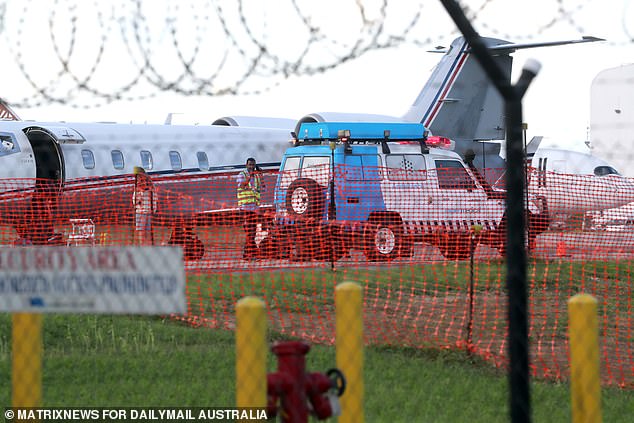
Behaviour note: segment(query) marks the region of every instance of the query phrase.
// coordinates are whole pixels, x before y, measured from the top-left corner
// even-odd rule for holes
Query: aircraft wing
[[[592,36],[584,36],[580,39],[544,42],[524,43],[508,43],[490,46],[488,46],[488,49],[494,51],[502,51],[507,54],[516,50],[523,49],[539,47],[556,46],[562,45],[584,43],[601,41],[605,41],[605,39],[600,38]]]

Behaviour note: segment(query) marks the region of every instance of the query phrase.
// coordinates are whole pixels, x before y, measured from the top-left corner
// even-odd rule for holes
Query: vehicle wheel
[[[286,194],[286,209],[292,217],[306,220],[311,219],[317,221],[321,220],[324,209],[325,199],[322,187],[315,181],[311,179],[297,179],[289,187]]]
[[[200,260],[204,256],[205,250],[204,245],[198,237],[194,235],[190,238],[186,240],[183,246],[185,260]]]
[[[373,261],[390,261],[398,257],[401,250],[403,239],[403,229],[401,225],[397,224],[389,224],[386,222],[378,222],[380,223],[369,224],[365,236],[365,254],[368,260]]]
[[[470,237],[468,233],[452,233],[450,234],[445,234],[442,238],[438,246],[441,253],[447,260],[465,260],[471,256],[471,252]]]
[[[266,236],[260,243],[258,247],[258,257],[266,259],[277,259],[281,258],[282,254],[280,242],[275,238],[270,236]]]
[[[191,228],[185,228],[181,226],[176,226],[173,230],[167,245],[177,245],[183,247],[183,252],[184,260],[188,261],[195,260],[200,260],[204,256],[205,250],[204,244],[192,230]]]
[[[316,246],[317,240],[319,235],[317,226],[300,221],[294,224],[293,227],[292,233],[289,234],[289,243],[294,246],[295,251],[294,260],[303,262],[318,259],[317,255],[319,250]]]
[[[327,227],[323,246],[326,252],[325,260],[335,262],[341,259],[347,254],[347,249],[345,237],[340,227],[333,225]]]
[[[399,257],[407,259],[411,258],[413,255],[413,251],[414,243],[411,236],[406,236],[404,235],[402,239],[401,245],[399,253]]]

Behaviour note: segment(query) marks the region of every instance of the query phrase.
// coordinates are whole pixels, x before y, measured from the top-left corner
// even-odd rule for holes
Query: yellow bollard
[[[569,332],[571,367],[572,423],[597,423],[602,421],[601,400],[601,392],[599,372],[599,354],[597,308],[597,301],[593,296],[586,294],[579,294],[574,296],[568,301],[569,323]]]
[[[362,287],[355,283],[345,282],[338,285],[336,289],[336,358],[337,366],[344,374],[347,384],[345,392],[340,399],[341,403],[341,415],[338,420],[339,423],[364,422],[363,400],[364,392],[363,369],[363,349],[364,345],[363,334],[363,318]]]
[[[42,353],[43,349],[42,330],[42,315],[31,313],[13,313],[12,318],[12,407],[41,407],[42,399]]]
[[[237,302],[236,320],[236,401],[237,407],[255,407],[264,409],[267,404],[267,393],[266,356],[267,356],[265,303],[257,297],[246,297]]]

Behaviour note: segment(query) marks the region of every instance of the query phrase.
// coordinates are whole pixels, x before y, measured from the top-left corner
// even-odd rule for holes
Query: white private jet
[[[136,124],[46,122],[0,120],[0,212],[6,222],[23,229],[26,214],[31,210],[30,197],[44,186],[55,191],[56,218],[60,219],[77,218],[91,218],[118,223],[131,216],[130,197],[134,179],[133,168],[140,165],[152,176],[159,192],[159,213],[162,224],[193,226],[204,216],[228,216],[235,207],[235,190],[234,175],[243,168],[247,157],[255,157],[264,172],[265,183],[270,189],[263,194],[263,202],[270,204],[275,177],[283,152],[287,148],[291,130],[306,122],[337,121],[416,121],[425,123],[434,134],[446,136],[454,140],[460,155],[470,148],[483,153],[474,162],[481,167],[504,167],[504,162],[498,155],[500,147],[483,144],[478,140],[499,139],[504,133],[503,102],[470,52],[463,38],[457,38],[445,53],[407,113],[400,117],[344,113],[311,113],[298,120],[247,116],[227,116],[216,120],[212,126],[148,125]],[[488,46],[496,52],[496,59],[510,78],[512,60],[510,53],[520,48],[597,41],[593,38],[553,43],[513,44],[503,40],[484,38]],[[0,115],[4,119],[16,119],[17,115],[9,109]],[[622,182],[615,177],[603,179],[618,185]],[[548,206],[558,210],[557,197],[547,197],[556,202]],[[622,201],[623,195],[619,194],[610,204]],[[605,201],[605,195],[615,190],[604,190],[601,201]],[[22,236],[29,236],[27,231],[21,230]],[[587,187],[578,191],[589,192]]]
[[[622,206],[634,201],[634,180],[624,177],[612,166],[604,160],[589,153],[565,149],[544,147],[540,146],[543,137],[539,136],[532,139],[527,146],[527,172],[528,190],[532,195],[545,198],[551,215],[572,215],[609,209]],[[504,173],[494,185],[498,189],[503,189],[505,184]]]

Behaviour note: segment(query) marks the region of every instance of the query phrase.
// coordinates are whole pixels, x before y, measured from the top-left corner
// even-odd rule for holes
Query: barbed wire
[[[217,96],[237,94],[257,94],[271,89],[290,77],[323,73],[356,59],[373,50],[392,48],[405,44],[427,47],[457,35],[453,25],[448,25],[441,34],[431,32],[429,23],[442,13],[439,3],[422,0],[405,4],[387,0],[367,1],[361,0],[312,2],[308,0],[231,1],[217,0],[137,0],[131,1],[28,0],[18,3],[0,0],[0,44],[4,46],[5,64],[4,81],[11,87],[20,86],[25,95],[10,94],[5,100],[13,106],[27,108],[56,103],[78,108],[94,107],[120,100],[142,100],[166,91],[188,96]],[[549,3],[555,11],[533,30],[522,33],[520,29],[505,30],[495,18],[495,7],[510,7],[500,0],[474,0],[462,3],[467,14],[486,35],[517,41],[534,39],[555,27],[565,25],[581,35],[586,33],[585,22],[577,17],[593,0],[553,0]],[[634,44],[632,23],[625,18],[631,2],[624,1],[622,24],[624,38],[611,44]]]

